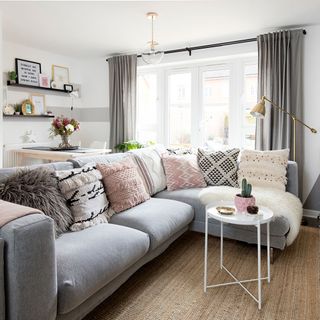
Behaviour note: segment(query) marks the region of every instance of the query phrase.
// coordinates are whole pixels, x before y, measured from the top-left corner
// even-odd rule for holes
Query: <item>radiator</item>
[[[51,145],[49,144],[51,143],[45,143],[41,142],[43,143],[30,143],[10,144],[5,144],[3,147],[3,167],[6,168],[18,166],[20,163],[20,158],[18,153],[13,150],[20,149],[26,147],[47,146]]]

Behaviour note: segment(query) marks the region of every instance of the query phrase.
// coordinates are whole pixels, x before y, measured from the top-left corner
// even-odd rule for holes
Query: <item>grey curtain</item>
[[[110,148],[114,148],[118,144],[135,138],[136,124],[136,102],[137,56],[135,55],[128,55],[124,56],[116,56],[108,59],[109,71],[109,93],[110,127]]]
[[[297,118],[301,119],[303,115],[302,98],[302,49],[303,29],[288,31],[282,31],[260,35],[258,37],[258,94],[259,98],[265,96],[286,110],[295,114]],[[272,107],[266,101],[266,117],[262,120],[257,120],[256,139],[256,149],[261,150],[270,150],[286,148],[291,148],[290,156],[292,160],[293,129],[291,117]],[[297,162],[301,162],[302,146],[302,130],[301,125],[297,124],[296,158]]]

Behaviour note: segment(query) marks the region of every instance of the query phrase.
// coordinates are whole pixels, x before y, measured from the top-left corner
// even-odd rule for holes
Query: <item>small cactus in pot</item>
[[[246,212],[248,206],[254,206],[255,204],[255,199],[252,195],[251,193],[252,191],[252,185],[248,183],[246,179],[244,178],[243,177],[241,184],[241,194],[237,194],[235,197],[235,206],[238,212]]]

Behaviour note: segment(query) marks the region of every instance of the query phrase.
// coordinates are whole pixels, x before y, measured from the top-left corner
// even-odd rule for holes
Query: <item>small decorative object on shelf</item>
[[[16,104],[14,105],[15,113],[13,114],[17,115],[21,115],[22,109],[22,104]]]
[[[35,110],[34,113],[40,115],[45,114],[45,95],[40,94],[36,93],[38,94],[33,93],[30,97],[31,97],[31,101],[33,102]]]
[[[48,76],[44,74],[39,74],[39,83],[40,87],[46,88],[50,88],[50,81]]]
[[[10,104],[9,104],[5,106],[3,110],[3,114],[6,115],[13,115],[15,112],[14,106]]]
[[[251,194],[252,189],[252,185],[246,182],[248,181],[244,178],[243,180],[242,178],[242,185],[241,194],[237,194],[235,197],[235,206],[238,212],[246,212],[248,206],[254,206],[255,204],[255,199]]]
[[[70,136],[76,131],[80,129],[80,125],[78,121],[74,119],[70,119],[66,117],[60,116],[61,117],[57,117],[52,121],[51,128],[51,135],[54,136],[60,135],[62,140],[62,141],[59,145],[59,149],[69,150],[71,149],[75,149],[75,147],[70,144]]]
[[[34,106],[33,102],[29,99],[27,99],[22,102],[22,109],[21,107],[23,115],[33,115],[34,113]]]
[[[73,91],[73,85],[69,84],[64,84],[64,90],[70,93]]]
[[[9,83],[12,84],[16,84],[16,80],[17,76],[16,71],[9,71],[8,73]]]
[[[259,210],[259,207],[255,206],[248,206],[247,208],[247,212],[250,214],[258,214]]]

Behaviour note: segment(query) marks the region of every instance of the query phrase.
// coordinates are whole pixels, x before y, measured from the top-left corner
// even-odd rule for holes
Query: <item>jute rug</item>
[[[180,320],[215,319],[223,320],[242,319],[316,320],[320,318],[320,229],[306,227],[302,227],[298,238],[295,243],[277,256],[275,262],[271,267],[272,280],[270,284],[263,282],[263,299],[262,310],[258,311],[257,304],[237,285],[208,289],[207,295],[203,291],[203,267],[204,235],[192,232],[188,232],[174,243],[160,256],[140,269],[119,289],[86,317],[86,320],[122,320],[145,319],[160,320],[173,319]],[[225,242],[225,265],[242,280],[255,277],[257,271],[256,250],[255,246],[229,240]],[[220,239],[213,237],[209,237],[209,280],[210,284],[232,279],[219,269],[219,251]],[[262,272],[266,275],[266,249],[262,251],[263,265]],[[256,293],[257,283],[249,283],[246,287]]]

